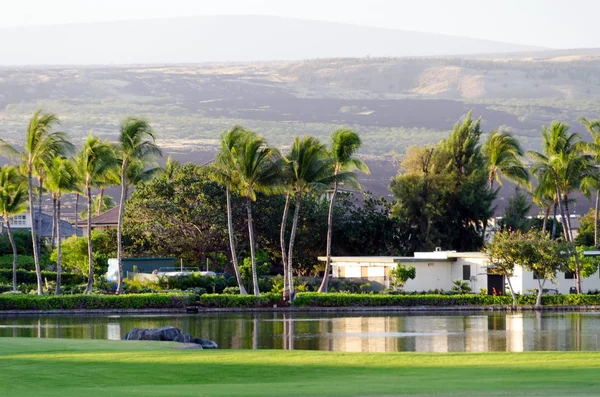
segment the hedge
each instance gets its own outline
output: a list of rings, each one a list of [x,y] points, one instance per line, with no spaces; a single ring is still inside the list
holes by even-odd
[[[400,306],[404,307],[419,306],[433,306],[437,307],[450,306],[465,306],[512,305],[512,296],[497,296],[466,294],[462,295],[378,295],[372,294],[324,293],[299,293],[293,303],[296,306],[334,307],[381,306]],[[542,305],[576,305],[600,305],[600,295],[574,295],[551,295],[543,296]],[[533,295],[521,295],[516,302],[520,305],[534,305],[537,297]]]
[[[125,295],[63,295],[55,296],[51,295],[47,296],[27,295],[0,295],[0,311],[5,310],[55,310],[78,309],[152,309],[183,308],[194,300],[194,296],[187,294],[129,294]]]
[[[17,270],[17,279],[18,283],[33,284],[37,284],[36,271]],[[82,284],[88,280],[82,275],[71,273],[62,273],[61,278],[63,285],[72,284]],[[0,269],[0,283],[4,284],[8,284],[12,283],[12,269]],[[42,271],[42,281],[46,278],[50,281],[56,280],[56,272]]]
[[[201,295],[198,303],[202,306],[216,308],[233,308],[270,307],[277,304],[278,305],[282,303],[282,295],[278,293],[264,293],[259,296],[249,295],[206,294]]]

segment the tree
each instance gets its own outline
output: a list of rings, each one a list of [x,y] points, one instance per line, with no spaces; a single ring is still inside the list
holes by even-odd
[[[509,133],[498,131],[494,131],[488,137],[482,147],[482,153],[487,163],[488,173],[488,179],[491,189],[495,181],[502,186],[501,176],[515,183],[520,186],[528,186],[529,182],[529,175],[521,160],[524,153],[520,146],[519,142]]]
[[[390,184],[390,189],[397,199],[394,214],[407,224],[409,245],[413,251],[428,250],[440,246],[466,251],[478,250],[483,244],[483,227],[494,212],[492,205],[497,193],[489,187],[488,174],[479,143],[481,134],[480,121],[473,120],[470,113],[460,122],[456,123],[447,140],[440,141],[434,148],[411,148],[405,157],[408,166],[402,165],[402,173],[395,177]]]
[[[492,241],[485,246],[485,252],[493,267],[489,269],[489,274],[498,274],[503,276],[509,287],[513,302],[513,306],[517,306],[517,297],[511,282],[511,278],[514,272],[515,267],[521,264],[522,256],[525,254],[521,251],[526,248],[522,244],[523,234],[520,230],[515,231],[505,230],[494,234]]]
[[[240,179],[237,163],[237,157],[247,133],[243,128],[237,126],[225,132],[221,136],[220,149],[211,168],[211,179],[225,187],[226,191],[228,230],[232,264],[241,295],[247,295],[240,272],[234,232],[231,203],[231,190],[239,185]]]
[[[117,293],[123,293],[123,279],[122,262],[123,246],[122,242],[123,228],[123,220],[128,182],[131,183],[131,173],[128,179],[128,171],[131,171],[132,166],[140,163],[145,164],[163,155],[161,151],[155,143],[155,134],[150,125],[146,120],[140,118],[130,117],[125,120],[121,126],[117,149],[120,156],[121,164],[121,174],[120,178],[121,186],[121,194],[119,202],[119,210],[117,240],[118,280]]]
[[[408,267],[403,265],[399,265],[391,270],[390,269],[390,273],[392,277],[392,284],[395,289],[402,289],[408,280],[414,279],[416,276],[416,268],[412,266]]]
[[[88,252],[88,280],[85,293],[91,293],[93,288],[94,278],[94,270],[91,221],[93,209],[91,188],[109,172],[114,167],[118,160],[115,156],[115,152],[114,148],[110,143],[90,134],[77,156],[76,162],[78,171],[81,175],[84,186],[84,191],[87,198],[87,230]]]
[[[520,189],[516,187],[514,196],[508,200],[508,206],[506,209],[505,214],[500,223],[500,228],[503,230],[507,229],[510,230],[515,230],[526,231],[532,228],[532,222],[527,217],[532,206],[526,195],[522,193]]]
[[[25,138],[24,150],[21,154],[22,165],[27,173],[29,198],[29,214],[32,221],[31,233],[34,246],[33,252],[36,271],[37,285],[37,294],[43,295],[40,260],[39,229],[41,226],[41,197],[43,189],[43,184],[46,165],[55,157],[68,155],[73,149],[73,145],[68,140],[68,136],[63,132],[52,132],[53,125],[59,124],[59,119],[55,114],[49,113],[43,113],[40,109],[34,113],[30,120],[26,131]],[[35,208],[33,202],[33,179],[34,173],[38,178],[38,188],[39,192],[38,203],[39,211],[37,219],[38,223],[37,227],[33,224],[36,218],[34,215]]]
[[[595,274],[598,270],[598,267],[600,263],[600,258],[591,256],[585,256],[583,252],[596,249],[592,246],[576,246],[576,253],[578,256],[581,274],[581,278],[588,278]],[[567,263],[568,270],[574,274],[576,267],[576,263],[573,257],[574,256],[570,256]]]
[[[600,164],[600,120],[595,120],[591,121],[581,117],[581,123],[586,127],[592,138],[592,144],[587,145],[588,151],[592,153],[596,165]],[[594,219],[594,246],[597,250],[599,246],[598,239],[598,217],[600,201],[600,188],[596,180],[596,193]]]
[[[338,176],[342,171],[348,174],[347,182],[355,187],[360,189],[360,185],[356,181],[356,177],[353,171],[357,169],[367,174],[370,173],[368,166],[361,160],[354,156],[362,144],[359,135],[353,131],[345,129],[338,129],[331,135],[331,146],[330,155],[334,163],[334,176]],[[334,179],[329,207],[328,218],[326,257],[325,269],[323,279],[318,291],[321,292],[327,292],[329,279],[331,255],[334,207],[338,188],[338,181]]]
[[[53,202],[53,225],[56,229],[52,233],[56,235],[57,254],[56,263],[56,271],[57,273],[55,295],[59,295],[61,291],[62,255],[61,248],[62,244],[61,239],[61,228],[60,224],[61,214],[61,201],[63,193],[77,191],[79,182],[78,173],[73,162],[67,159],[59,157],[55,157],[47,170],[47,182],[48,188],[52,194]]]
[[[547,180],[553,180],[562,220],[566,223],[563,228],[566,242],[571,243],[570,250],[574,257],[577,264],[578,258],[575,254],[575,247],[571,230],[569,207],[569,195],[573,190],[580,189],[586,194],[587,186],[591,185],[598,175],[590,156],[583,154],[582,149],[587,146],[581,141],[579,134],[569,132],[569,125],[559,122],[553,122],[549,128],[543,126],[542,132],[543,144],[542,153],[534,152],[528,152],[535,162],[532,168],[533,173],[538,175],[542,182],[547,184]],[[581,294],[581,284],[579,266],[576,266],[576,283],[577,292]]]
[[[252,208],[252,202],[256,200],[257,192],[267,193],[273,193],[279,188],[280,174],[281,166],[279,162],[279,153],[274,149],[266,145],[265,140],[246,130],[245,136],[239,149],[234,163],[237,167],[237,171],[239,175],[239,182],[237,189],[241,196],[246,198],[247,217],[250,246],[253,286],[255,297],[260,295],[256,265],[255,242]]]
[[[20,173],[17,167],[5,165],[0,168],[0,210],[5,223],[12,250],[13,258],[12,271],[13,269],[13,276],[12,283],[13,291],[17,292],[17,248],[10,225],[10,217],[26,211],[27,207],[27,189],[25,179]]]
[[[347,176],[347,173],[339,173],[336,177],[333,173],[333,161],[327,154],[326,146],[313,137],[307,137],[301,138],[295,137],[291,150],[285,161],[283,173],[287,178],[289,191],[295,200],[295,206],[287,255],[287,278],[288,284],[284,292],[284,296],[287,292],[290,301],[294,300],[293,267],[293,255],[295,238],[298,226],[298,222],[303,196],[317,190],[323,190],[335,180],[340,180],[342,176]]]
[[[65,269],[80,274],[89,274],[88,237],[78,237],[74,235],[65,240],[62,244],[62,264]],[[108,268],[108,258],[116,256],[116,250],[115,233],[111,230],[104,231],[92,230],[92,236],[93,258],[94,274],[104,274]],[[56,262],[58,259],[58,248],[51,253],[50,259]]]

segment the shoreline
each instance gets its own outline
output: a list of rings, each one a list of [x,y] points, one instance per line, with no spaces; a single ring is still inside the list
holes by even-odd
[[[213,313],[320,313],[342,313],[346,312],[359,313],[408,313],[463,312],[512,312],[516,313],[537,311],[544,312],[587,312],[600,311],[600,305],[561,306],[553,305],[538,307],[531,305],[524,305],[515,307],[507,306],[415,306],[411,307],[399,306],[314,307],[271,307],[249,308],[214,308],[194,306],[186,308],[158,309],[92,309],[38,310],[8,310],[0,311],[0,317],[8,315],[66,315],[70,314],[79,315],[105,315],[168,314],[186,314],[191,315]]]

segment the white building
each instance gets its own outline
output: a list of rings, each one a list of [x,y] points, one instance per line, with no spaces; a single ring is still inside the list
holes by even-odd
[[[461,280],[469,283],[473,292],[477,293],[482,289],[487,289],[491,295],[494,289],[498,291],[504,291],[505,287],[504,277],[499,275],[487,274],[492,266],[485,254],[477,252],[435,251],[433,252],[416,252],[413,257],[331,257],[331,272],[333,278],[360,279],[370,281],[373,290],[381,290],[390,286],[390,271],[399,265],[414,266],[416,270],[416,277],[412,280],[408,280],[404,287],[405,291],[451,290],[454,280]],[[522,294],[530,293],[538,287],[538,282],[533,273],[517,266],[510,280],[515,292]],[[546,281],[543,289],[567,295],[575,284],[574,274],[558,272],[556,282]],[[582,291],[600,290],[600,273],[597,272],[590,277],[582,280]],[[320,261],[325,261],[326,257],[319,257]]]
[[[13,231],[21,230],[30,231],[32,224],[30,214],[27,212],[9,218],[11,230]],[[52,216],[44,213],[42,213],[41,222],[41,237],[48,239],[52,239],[52,227],[53,221]],[[70,223],[61,219],[59,225],[60,223],[61,241],[75,234],[75,227]],[[0,216],[0,233],[6,233],[7,229],[3,219]],[[34,217],[37,223],[37,211],[34,215]]]

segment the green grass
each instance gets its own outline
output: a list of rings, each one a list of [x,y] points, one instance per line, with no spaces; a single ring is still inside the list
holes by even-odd
[[[479,354],[459,353],[437,354],[407,353],[339,353],[315,351],[176,350],[173,343],[6,338],[0,338],[0,396],[225,396],[400,396],[597,396],[599,392],[600,353],[591,352],[577,353],[495,353]]]

